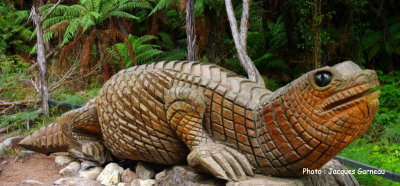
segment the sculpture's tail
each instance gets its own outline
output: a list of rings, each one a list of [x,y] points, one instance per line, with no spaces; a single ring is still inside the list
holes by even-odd
[[[62,133],[61,126],[59,123],[52,123],[52,124],[45,126],[38,130],[34,132],[30,135],[24,138],[19,144],[21,146],[27,149],[48,155],[49,154],[56,152],[66,152],[68,149],[67,139],[65,135]]]

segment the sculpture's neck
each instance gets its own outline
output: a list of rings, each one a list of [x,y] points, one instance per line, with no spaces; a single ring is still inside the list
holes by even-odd
[[[263,172],[275,172],[276,175],[297,176],[301,173],[303,168],[316,169],[321,167],[335,155],[338,153],[340,148],[331,145],[337,144],[337,137],[330,135],[327,128],[323,124],[327,122],[314,114],[312,106],[312,101],[308,101],[307,106],[302,105],[297,102],[307,102],[307,100],[299,100],[295,92],[302,90],[301,87],[293,87],[293,85],[289,85],[275,93],[280,95],[273,95],[263,107],[262,116],[262,128],[258,133],[262,151],[265,153],[266,161],[259,163]],[[307,99],[307,95],[302,95],[302,98]]]

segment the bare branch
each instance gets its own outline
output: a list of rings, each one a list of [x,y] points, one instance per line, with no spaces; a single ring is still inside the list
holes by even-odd
[[[261,75],[260,74],[254,64],[249,57],[246,50],[246,43],[248,26],[249,2],[248,0],[244,0],[243,11],[242,19],[240,27],[241,27],[241,33],[239,33],[238,28],[237,22],[234,13],[231,0],[225,0],[226,10],[232,33],[232,34],[237,51],[240,63],[243,66],[247,73],[250,80],[254,81],[258,84],[263,87],[265,87],[265,85]]]
[[[38,9],[38,7],[34,6],[33,5],[31,14],[34,22],[35,23],[37,39],[37,62],[39,67],[40,81],[40,88],[42,96],[42,104],[43,112],[45,116],[49,116],[49,108],[48,101],[50,97],[48,89],[48,80],[46,62],[46,50],[43,35],[42,20],[40,17],[40,13]]]
[[[55,9],[61,2],[61,0],[57,0],[59,1],[55,4],[53,6],[41,20],[42,21],[46,20]]]
[[[16,101],[12,102],[0,101],[0,115],[3,114],[4,114],[8,111],[16,106],[25,105],[27,105],[33,103],[39,102],[41,100],[26,100],[22,101]]]
[[[249,0],[243,0],[242,14],[241,18],[240,29],[240,37],[242,45],[242,46],[245,50],[247,47],[246,41],[247,41],[248,24],[249,14]]]
[[[240,43],[236,43],[236,39],[234,38],[240,38],[238,30],[237,25],[236,17],[235,17],[233,9],[231,0],[225,0],[226,9],[232,33],[236,47],[239,45],[241,45]]]
[[[66,80],[70,78],[74,75],[75,75],[76,71],[78,67],[78,63],[74,63],[70,68],[63,76],[63,77],[59,79],[56,83],[53,83],[53,84],[49,86],[50,88],[48,89],[52,90],[58,87],[63,84]]]
[[[59,47],[58,45],[57,47],[56,47],[52,50],[46,54],[46,59],[47,59],[58,51]]]

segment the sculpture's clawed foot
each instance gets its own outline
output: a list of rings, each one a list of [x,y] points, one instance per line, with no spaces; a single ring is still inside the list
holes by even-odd
[[[245,156],[233,149],[228,147],[221,144],[214,144],[209,144],[200,146],[195,148],[191,152],[187,157],[189,166],[195,167],[199,165],[207,170],[212,174],[217,177],[222,179],[229,180],[237,181],[242,179],[246,177],[246,175],[250,175],[250,176],[254,174],[251,165]]]

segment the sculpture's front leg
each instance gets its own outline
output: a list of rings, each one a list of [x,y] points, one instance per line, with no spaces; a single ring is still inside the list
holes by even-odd
[[[67,137],[69,144],[68,151],[71,155],[76,157],[100,162],[101,163],[113,160],[110,154],[104,146],[101,140],[101,128],[98,119],[97,111],[95,105],[91,104],[78,109],[73,110],[63,114],[60,120],[62,127],[63,134]]]
[[[171,126],[176,132],[178,136],[188,147],[191,151],[187,158],[188,162],[190,166],[199,166],[205,169],[218,178],[229,180],[237,180],[248,175],[253,175],[252,167],[244,155],[233,149],[221,144],[216,143],[206,132],[203,127],[203,119],[206,107],[204,95],[197,91],[189,88],[181,87],[174,87],[166,92],[165,97],[167,116],[169,122]]]

